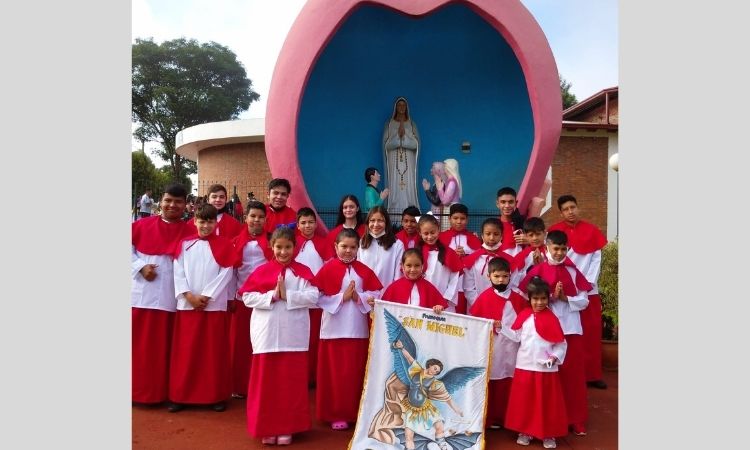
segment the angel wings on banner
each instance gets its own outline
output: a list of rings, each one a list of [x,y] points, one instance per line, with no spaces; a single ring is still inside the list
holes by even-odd
[[[370,425],[368,436],[386,444],[396,445],[396,439],[405,449],[430,450],[429,443],[435,443],[440,450],[464,450],[475,445],[481,433],[473,433],[464,431],[446,430],[445,420],[434,402],[445,402],[457,417],[463,417],[463,412],[454,402],[452,396],[472,380],[486,371],[486,367],[456,367],[449,370],[441,377],[445,367],[441,360],[433,358],[427,359],[423,366],[417,361],[418,353],[415,342],[407,331],[389,311],[383,310],[386,322],[387,333],[393,360],[394,371],[385,382],[385,399],[383,407],[375,416]],[[450,420],[457,424],[467,423],[460,420]],[[434,431],[434,439],[429,437]]]

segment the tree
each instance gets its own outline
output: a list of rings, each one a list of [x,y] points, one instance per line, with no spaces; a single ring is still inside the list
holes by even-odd
[[[175,154],[175,140],[178,133],[185,128],[206,123],[236,119],[240,112],[247,110],[252,102],[260,97],[252,88],[252,81],[247,78],[245,69],[230,49],[215,42],[203,43],[182,38],[155,44],[152,39],[137,39],[132,48],[132,120],[140,125],[134,134],[142,143],[145,139],[161,143],[162,149],[153,152],[168,163],[173,181],[180,181],[197,172],[196,163]]]
[[[134,205],[136,199],[142,195],[147,188],[152,189],[154,195],[158,198],[164,187],[173,181],[184,183],[190,193],[192,188],[192,184],[188,176],[184,175],[182,179],[174,179],[171,173],[170,167],[166,166],[157,169],[154,164],[148,156],[143,151],[135,151],[131,153],[132,196]]]
[[[578,103],[576,96],[572,93],[570,91],[572,84],[564,79],[560,74],[559,76],[560,86],[563,106],[563,110],[564,110]]]

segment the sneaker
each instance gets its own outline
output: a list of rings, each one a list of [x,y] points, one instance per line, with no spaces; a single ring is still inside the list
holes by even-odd
[[[281,435],[277,436],[276,444],[279,445],[290,445],[292,442],[292,436],[290,435]]]
[[[532,437],[528,435],[521,433],[519,433],[516,443],[520,445],[527,446],[529,445],[532,439]]]
[[[543,439],[543,447],[547,449],[557,448],[556,447],[556,442],[555,438],[547,438]]]
[[[242,394],[236,393],[232,393],[231,396],[231,398],[236,399],[245,399],[246,397],[247,396]]]
[[[490,429],[497,430],[502,428],[500,424],[494,423],[489,426]]]
[[[184,405],[178,403],[170,402],[167,408],[170,413],[175,413],[180,411],[184,409]]]
[[[212,409],[216,412],[222,412],[226,410],[226,404],[223,402],[219,402],[212,405]]]
[[[602,380],[597,380],[593,381],[586,382],[589,387],[593,387],[599,389],[607,389],[607,384]]]
[[[276,436],[271,436],[269,437],[263,437],[261,441],[263,445],[275,445],[276,443]]]
[[[575,435],[580,436],[585,436],[587,433],[584,425],[577,424],[573,424],[572,426],[572,430]]]

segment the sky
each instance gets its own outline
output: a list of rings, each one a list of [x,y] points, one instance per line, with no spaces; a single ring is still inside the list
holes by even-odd
[[[157,43],[182,37],[195,39],[201,42],[215,41],[227,47],[237,55],[260,98],[246,111],[240,114],[239,119],[260,118],[265,116],[266,101],[276,60],[288,32],[306,0],[132,0],[132,38],[153,38]],[[522,0],[522,4],[531,12],[547,37],[558,67],[558,72],[572,85],[570,90],[580,102],[603,89],[618,85],[618,0]],[[159,144],[146,144],[147,150]],[[141,146],[134,140],[134,149]]]

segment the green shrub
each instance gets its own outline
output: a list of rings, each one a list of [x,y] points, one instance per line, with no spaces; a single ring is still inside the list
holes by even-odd
[[[617,335],[619,322],[618,317],[618,242],[615,240],[607,244],[602,250],[602,259],[600,275],[598,279],[598,287],[602,303],[603,339],[617,340]]]

